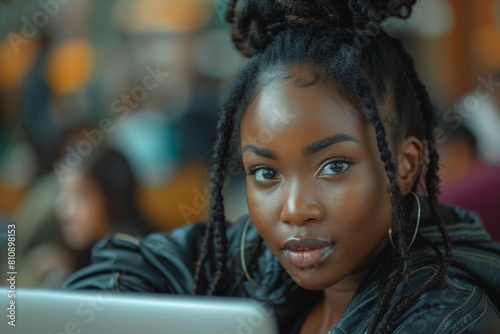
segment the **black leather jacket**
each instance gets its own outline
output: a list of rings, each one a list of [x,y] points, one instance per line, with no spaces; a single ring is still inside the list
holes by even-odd
[[[447,224],[453,246],[453,259],[446,278],[441,286],[423,294],[413,306],[407,310],[399,320],[395,333],[462,333],[487,334],[500,333],[500,244],[491,242],[476,215],[457,208],[441,205],[440,210]],[[65,284],[66,289],[93,289],[182,294],[191,294],[193,283],[193,269],[199,253],[201,238],[206,226],[202,223],[193,223],[168,234],[159,233],[153,234],[142,240],[121,236],[115,236],[102,241],[93,248],[93,264],[73,275]],[[270,251],[266,247],[251,275],[258,287],[246,281],[237,292],[236,296],[249,296],[263,301],[273,308],[281,333],[298,333],[308,313],[322,297],[322,292],[307,291],[294,284]],[[337,325],[329,333],[364,333],[371,318],[376,302],[379,271],[375,269],[360,287]],[[228,227],[230,272],[229,277],[230,283],[241,274],[240,248],[244,226],[249,223],[245,246],[246,251],[251,249],[258,234],[249,220],[249,216],[245,216]],[[430,263],[436,252],[418,238],[412,247],[413,273],[408,294],[415,290],[437,269]],[[429,220],[428,208],[424,207],[421,226],[418,234],[436,242],[440,241],[439,231]]]

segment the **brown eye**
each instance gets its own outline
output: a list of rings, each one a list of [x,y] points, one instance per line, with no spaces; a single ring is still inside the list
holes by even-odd
[[[337,161],[331,161],[326,164],[325,165],[322,170],[320,175],[334,175],[339,174],[345,171],[349,168],[352,163],[348,161],[343,160],[339,160]]]
[[[253,175],[254,180],[261,183],[273,180],[277,178],[278,174],[273,170],[269,168],[265,167],[257,167],[250,172],[251,175]]]

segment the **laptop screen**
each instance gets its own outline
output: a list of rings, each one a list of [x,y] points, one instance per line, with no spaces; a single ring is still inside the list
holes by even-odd
[[[0,286],[0,306],[5,315],[0,323],[0,333],[82,334],[87,333],[97,334],[104,333],[136,334],[141,333],[163,333],[180,334],[193,333],[216,334],[278,334],[275,320],[271,310],[256,301],[249,299],[222,297],[186,296],[159,294],[127,293],[116,294],[104,291],[84,291],[42,290],[22,288],[16,289],[15,296],[10,295],[7,287]]]

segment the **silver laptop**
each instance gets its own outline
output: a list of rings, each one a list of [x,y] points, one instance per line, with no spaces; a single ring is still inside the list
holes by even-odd
[[[101,291],[82,291],[44,290],[17,288],[14,297],[7,287],[0,285],[0,307],[2,315],[0,319],[0,333],[12,334],[17,333],[30,334],[34,333],[53,334],[136,334],[140,333],[197,334],[278,334],[276,323],[271,309],[251,299],[192,296],[182,296],[161,294],[123,293],[118,294]]]

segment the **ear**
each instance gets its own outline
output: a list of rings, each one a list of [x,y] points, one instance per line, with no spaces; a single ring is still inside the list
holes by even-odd
[[[416,181],[420,172],[422,164],[423,149],[423,145],[420,140],[413,136],[407,138],[400,144],[398,152],[398,182],[403,196],[407,195],[412,189],[413,185]]]

